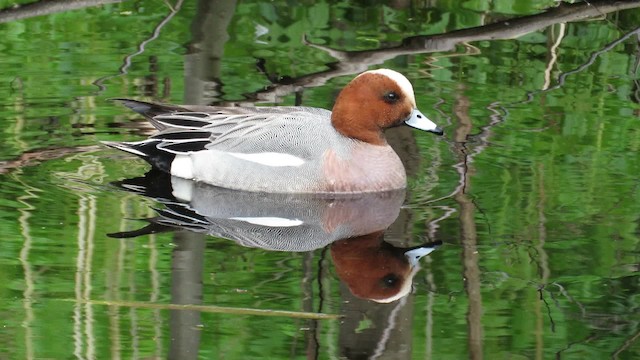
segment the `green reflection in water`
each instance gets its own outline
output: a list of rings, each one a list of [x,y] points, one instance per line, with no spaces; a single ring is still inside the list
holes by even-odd
[[[111,240],[104,234],[137,227],[131,219],[153,216],[152,201],[118,191],[107,183],[146,171],[143,163],[95,145],[100,140],[140,139],[144,131],[125,126],[135,122],[128,112],[108,102],[107,98],[129,96],[169,102],[198,101],[235,102],[272,84],[327,69],[327,64],[336,61],[330,52],[301,44],[301,38],[339,50],[363,50],[392,46],[412,35],[442,33],[538,12],[555,1],[521,2],[441,1],[434,5],[406,4],[359,6],[345,2],[291,3],[244,2],[230,5],[227,42],[210,44],[194,24],[211,26],[196,3],[186,1],[139,56],[131,56],[172,11],[162,2],[144,1],[105,5],[3,23],[0,87],[4,131],[0,132],[0,234],[0,358],[70,358],[167,357],[184,347],[182,355],[206,358],[302,358],[317,351],[320,358],[363,355],[393,358],[455,358],[476,357],[569,358],[638,357],[638,277],[640,138],[638,127],[638,43],[628,40],[599,55],[585,70],[568,76],[557,90],[558,76],[585,64],[591,55],[638,26],[639,10],[620,11],[592,21],[558,24],[513,40],[460,43],[452,51],[395,56],[381,64],[403,72],[413,81],[420,108],[447,129],[443,142],[400,128],[388,137],[404,158],[411,178],[408,205],[386,239],[400,245],[415,244],[432,235],[446,244],[422,263],[424,268],[415,278],[416,294],[392,305],[372,304],[354,297],[337,281],[329,260],[319,250],[311,254],[279,253],[243,248],[225,239],[181,239],[168,233],[129,240]],[[193,304],[344,315],[342,323],[193,312],[179,316],[153,309],[99,306],[90,302],[176,303],[176,292]],[[299,92],[298,99],[302,104],[330,108],[336,92],[353,76],[345,74]],[[175,273],[177,256],[201,260],[199,271]],[[198,49],[222,56],[199,69]],[[289,93],[266,104],[294,104],[297,96]],[[175,279],[179,275],[194,286],[175,289]],[[199,342],[176,341],[186,334]],[[0,9],[14,4],[0,0]],[[122,73],[124,57],[131,61]]]

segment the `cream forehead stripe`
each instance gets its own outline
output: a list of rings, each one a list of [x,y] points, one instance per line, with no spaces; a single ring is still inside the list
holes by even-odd
[[[371,70],[358,75],[358,77],[364,74],[369,73],[378,74],[386,76],[396,82],[400,88],[402,92],[408,96],[410,101],[415,107],[416,105],[415,97],[412,85],[406,77],[400,73],[393,70],[387,69],[377,69],[375,70]]]

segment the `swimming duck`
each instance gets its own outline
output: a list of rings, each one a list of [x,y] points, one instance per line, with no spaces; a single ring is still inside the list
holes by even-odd
[[[164,105],[118,98],[121,103],[149,119],[158,132],[146,140],[135,142],[103,142],[104,144],[139,156],[156,168],[177,177],[198,181],[225,188],[248,191],[279,193],[359,193],[395,190],[406,188],[406,174],[401,161],[384,137],[384,129],[404,124],[442,136],[443,131],[417,109],[412,85],[406,77],[388,68],[363,72],[349,82],[337,97],[332,111],[310,107],[216,107]]]

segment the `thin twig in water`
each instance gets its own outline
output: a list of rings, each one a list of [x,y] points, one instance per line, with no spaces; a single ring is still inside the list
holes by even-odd
[[[220,313],[240,315],[275,316],[294,318],[302,318],[320,320],[332,320],[339,319],[340,315],[318,313],[274,310],[247,308],[241,308],[206,305],[184,304],[162,304],[145,302],[131,301],[87,300],[69,299],[60,299],[63,301],[97,305],[137,308],[169,310],[192,310],[209,313]]]
[[[497,125],[503,122],[506,117],[507,111],[504,107],[497,102],[495,102],[486,107],[493,113],[490,117],[490,122],[485,126],[480,127],[480,132],[474,136],[480,144],[480,145],[474,147],[472,151],[468,152],[467,142],[461,144],[461,151],[464,156],[462,161],[453,166],[461,176],[457,187],[449,194],[436,199],[427,201],[426,204],[432,204],[454,196],[460,192],[464,192],[466,185],[465,175],[468,164],[473,163],[473,158],[482,152],[486,148],[489,143],[488,139],[491,133],[491,129]]]
[[[628,33],[616,40],[608,44],[603,48],[591,54],[590,58],[584,63],[575,69],[562,73],[558,78],[558,83],[555,85],[546,89],[528,92],[525,100],[511,104],[511,105],[528,103],[532,101],[535,95],[544,93],[561,88],[564,84],[568,76],[581,72],[591,66],[599,56],[609,51],[633,35],[640,35],[640,27],[639,27]]]
[[[640,338],[640,332],[636,332],[636,333],[624,342],[623,345],[618,348],[612,355],[612,359],[618,359],[620,354],[627,349]]]
[[[580,308],[582,316],[585,317],[586,315],[586,310],[582,304],[576,300],[570,295],[568,293],[564,287],[558,283],[557,282],[553,282],[552,284],[559,288],[560,291],[562,295],[566,297],[569,301],[574,303]]]
[[[550,319],[551,332],[555,334],[555,323],[551,314],[551,309],[548,303],[544,297],[543,295],[543,291],[544,287],[539,287],[538,291],[540,300],[542,300],[547,310],[549,321]]]
[[[392,332],[396,327],[397,323],[397,319],[399,311],[405,307],[408,299],[404,297],[395,305],[393,309],[390,313],[388,317],[388,324],[383,331],[381,336],[376,346],[375,353],[369,359],[376,359],[382,356],[391,337]]]
[[[94,85],[98,87],[100,92],[104,91],[107,88],[102,84],[106,80],[127,74],[127,69],[131,66],[132,58],[143,53],[147,44],[159,37],[161,29],[179,12],[184,1],[185,0],[177,0],[175,6],[172,6],[166,2],[165,2],[171,11],[154,29],[151,36],[143,41],[138,45],[138,49],[135,53],[127,55],[123,61],[123,65],[119,68],[119,74],[102,77],[93,82]]]

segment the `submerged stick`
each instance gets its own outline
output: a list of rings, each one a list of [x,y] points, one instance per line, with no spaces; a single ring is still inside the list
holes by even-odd
[[[342,316],[335,314],[329,314],[306,312],[275,310],[246,308],[226,307],[222,306],[208,305],[182,304],[163,304],[133,301],[88,300],[68,299],[63,299],[63,301],[70,302],[74,302],[86,304],[112,306],[149,309],[172,310],[192,310],[210,313],[220,313],[242,315],[269,316],[277,316],[293,318],[298,318],[320,320],[333,320],[338,319]]]

